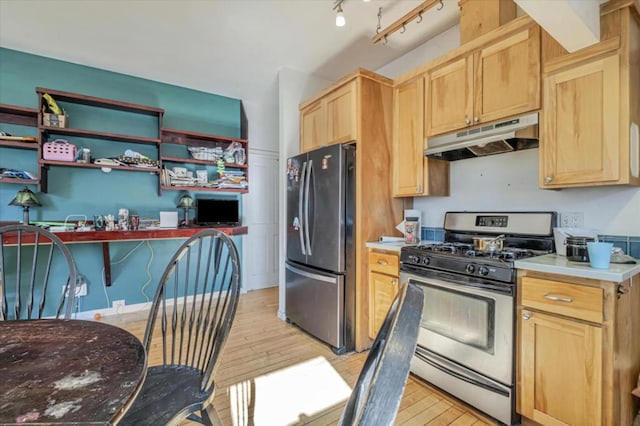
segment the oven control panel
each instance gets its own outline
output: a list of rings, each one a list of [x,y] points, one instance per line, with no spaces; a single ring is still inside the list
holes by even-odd
[[[437,270],[454,274],[459,274],[509,283],[515,282],[515,271],[511,263],[497,262],[489,259],[477,258],[464,259],[446,254],[442,253],[426,252],[416,252],[421,249],[414,249],[415,251],[411,251],[405,250],[401,251],[401,271],[403,265],[411,266],[413,271],[417,268],[426,270],[430,269]]]
[[[508,216],[482,216],[480,215],[476,217],[476,226],[481,227],[491,227],[506,228],[508,225]]]

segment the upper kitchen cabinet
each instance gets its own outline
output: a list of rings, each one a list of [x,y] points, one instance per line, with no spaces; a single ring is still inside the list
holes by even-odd
[[[540,142],[540,187],[551,189],[570,187],[613,185],[640,185],[640,151],[638,137],[638,125],[640,117],[640,21],[632,2],[615,2],[623,7],[613,8],[609,5],[603,5],[601,20],[602,41],[595,45],[545,61],[543,74],[544,96]]]
[[[540,28],[529,16],[522,16],[469,42],[430,64],[425,83],[425,132],[428,137],[508,117],[540,108]]]
[[[449,162],[425,157],[424,152],[424,76],[420,75],[407,81],[396,83],[394,88],[393,137],[393,153],[392,157],[393,165],[393,193],[395,197],[405,197],[429,195],[449,196]]]
[[[301,152],[309,151],[319,147],[352,141],[357,139],[357,121],[356,112],[357,84],[356,80],[351,80],[325,94],[320,98],[302,106],[300,111],[301,117]]]
[[[328,89],[322,92],[300,105],[300,152],[306,152],[322,146],[360,140],[359,130],[362,99],[364,95],[362,82],[363,78],[382,84],[391,86],[391,80],[364,70],[360,70],[355,73],[349,75]]]

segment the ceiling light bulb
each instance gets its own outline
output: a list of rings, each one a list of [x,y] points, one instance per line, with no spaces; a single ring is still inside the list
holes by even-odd
[[[345,17],[344,15],[341,7],[339,7],[338,10],[336,17],[336,21],[335,22],[337,27],[343,27],[346,23]]]

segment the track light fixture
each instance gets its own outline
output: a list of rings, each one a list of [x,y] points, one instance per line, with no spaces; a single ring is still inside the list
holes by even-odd
[[[335,22],[337,27],[342,27],[346,24],[346,20],[341,6],[344,1],[345,0],[336,0],[333,10],[337,10],[336,18]]]

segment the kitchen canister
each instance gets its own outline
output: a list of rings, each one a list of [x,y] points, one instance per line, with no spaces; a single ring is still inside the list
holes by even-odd
[[[571,261],[580,262],[589,262],[589,254],[587,248],[587,243],[596,241],[593,237],[571,236],[567,236],[566,239],[566,252],[567,260]]]

